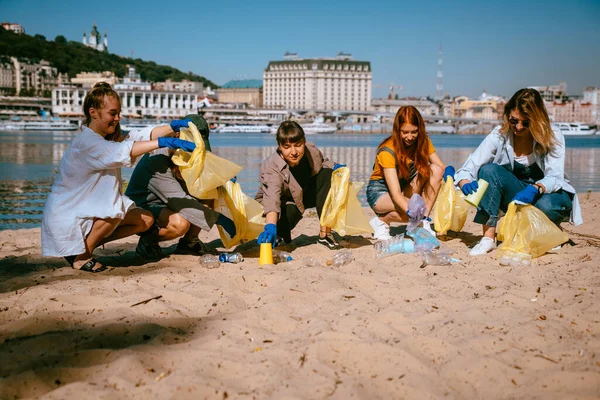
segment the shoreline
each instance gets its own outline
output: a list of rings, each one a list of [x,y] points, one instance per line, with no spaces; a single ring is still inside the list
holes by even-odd
[[[207,270],[199,264],[198,257],[174,255],[155,263],[143,263],[134,252],[137,236],[121,240],[97,250],[98,258],[113,269],[96,275],[71,269],[61,259],[41,257],[39,228],[0,232],[0,354],[2,358],[0,390],[7,398],[44,396],[56,398],[86,397],[145,398],[373,398],[597,398],[600,386],[600,282],[597,271],[600,243],[595,227],[599,222],[600,193],[580,194],[584,218],[583,226],[562,225],[576,244],[534,259],[530,268],[500,267],[495,252],[483,257],[468,257],[468,248],[480,239],[480,227],[472,223],[473,209],[462,232],[441,238],[443,247],[452,250],[462,262],[448,266],[423,266],[420,255],[402,254],[376,260],[372,242],[366,235],[346,237],[339,241],[354,254],[354,261],[337,269],[324,264],[335,253],[315,243],[319,223],[313,211],[307,212],[293,233],[293,245],[282,247],[293,255],[292,263],[258,266],[258,246],[251,242],[239,247],[245,262]],[[199,237],[212,247],[220,244],[215,228]],[[308,256],[322,261],[321,267],[304,266]],[[161,244],[170,255],[177,240]],[[392,233],[400,233],[403,225],[394,225]]]

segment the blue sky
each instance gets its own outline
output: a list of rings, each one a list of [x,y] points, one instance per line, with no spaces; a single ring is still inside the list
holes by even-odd
[[[223,84],[234,78],[260,78],[269,60],[281,60],[285,51],[297,52],[305,58],[333,56],[341,51],[352,54],[354,59],[371,61],[374,85],[394,83],[403,86],[400,96],[435,96],[438,47],[443,44],[444,90],[452,96],[460,95],[477,96],[485,89],[488,93],[509,96],[521,87],[567,82],[569,94],[581,94],[585,86],[600,86],[600,0],[496,1],[348,1],[340,2],[307,0],[300,2],[270,1],[147,1],[0,0],[0,20],[21,23],[29,35],[41,34],[52,40],[58,35],[80,42],[83,31],[89,32],[95,21],[101,33],[108,32],[110,53],[150,60],[202,75],[218,84]],[[386,97],[387,89],[374,89],[374,97]]]

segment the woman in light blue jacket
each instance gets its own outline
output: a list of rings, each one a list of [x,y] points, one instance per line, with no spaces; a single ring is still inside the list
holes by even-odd
[[[521,203],[533,204],[547,215],[549,219],[557,225],[567,220],[577,225],[582,223],[580,205],[575,191],[564,171],[565,161],[565,142],[561,133],[553,130],[542,98],[536,90],[527,88],[517,91],[505,106],[503,115],[504,123],[493,130],[467,159],[463,166],[456,172],[455,180],[465,195],[472,193],[478,189],[477,178],[483,179],[488,182],[489,186],[479,204],[474,221],[483,225],[483,238],[470,252],[471,256],[483,255],[496,248],[495,233],[500,211],[506,212],[509,203],[515,200]]]

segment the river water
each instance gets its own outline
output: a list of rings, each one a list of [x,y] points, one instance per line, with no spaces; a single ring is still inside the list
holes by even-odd
[[[45,199],[49,192],[62,155],[77,132],[62,132],[0,131],[0,229],[20,229],[40,226]],[[238,181],[246,194],[253,196],[258,188],[258,182],[260,163],[276,150],[275,136],[270,134],[213,134],[210,139],[214,154],[240,164],[244,169],[238,176]],[[329,159],[346,164],[350,167],[353,181],[367,182],[371,173],[377,145],[388,135],[376,134],[334,134],[330,135],[311,135],[307,138],[316,144]],[[596,172],[600,167],[600,136],[566,137],[566,170],[577,192],[600,191],[600,177]],[[432,141],[444,163],[460,167],[466,158],[482,141],[485,135],[431,135]],[[364,186],[358,196],[362,204],[366,205]],[[124,181],[129,179],[132,170],[123,168]]]

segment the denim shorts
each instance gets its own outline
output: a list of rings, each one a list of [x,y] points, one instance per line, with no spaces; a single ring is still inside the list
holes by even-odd
[[[384,194],[390,192],[384,179],[377,180],[370,180],[366,189],[366,195],[369,206],[373,209],[378,199]]]

